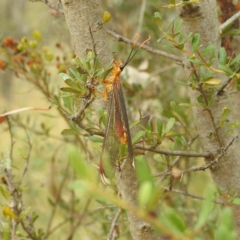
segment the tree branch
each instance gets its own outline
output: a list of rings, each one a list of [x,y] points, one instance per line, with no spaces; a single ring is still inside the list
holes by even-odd
[[[222,24],[220,25],[219,29],[222,30],[232,23],[240,17],[240,11],[239,11],[236,13]]]
[[[137,145],[136,144],[135,148],[138,149],[161,154],[172,156],[176,156],[191,157],[199,157],[210,158],[212,157],[211,153],[204,152],[200,153],[191,151],[171,150],[155,149],[151,147],[144,147]]]
[[[178,64],[183,65],[183,63],[184,59],[175,55],[171,54],[167,52],[156,49],[146,45],[144,45],[140,48],[144,49],[149,52],[163,56],[172,60],[176,61]],[[128,44],[133,45],[134,41],[133,41],[118,34],[110,30],[106,30],[107,33],[114,37],[120,42],[124,42]],[[136,46],[140,46],[140,43],[137,43]]]

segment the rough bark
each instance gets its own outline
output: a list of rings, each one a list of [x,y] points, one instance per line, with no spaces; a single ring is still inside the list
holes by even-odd
[[[96,51],[104,67],[112,61],[112,55],[106,40],[106,35],[98,10],[98,5],[96,1],[90,0],[62,0],[63,8],[67,24],[69,29],[74,50],[76,55],[80,57],[85,57],[88,50],[93,50],[94,43]],[[138,181],[134,170],[130,163],[127,162],[121,172],[116,174],[119,181],[117,181],[119,191],[124,200],[132,205],[136,206],[138,203],[137,199],[138,191]],[[128,212],[128,216],[131,234],[134,240],[145,240],[158,239],[160,238],[147,223],[140,219],[130,212]]]
[[[75,54],[79,57],[86,57],[87,52],[95,48],[96,52],[100,59],[103,66],[107,66],[112,60],[112,55],[107,41],[106,34],[103,28],[102,20],[98,11],[98,3],[94,0],[62,0],[62,4],[66,20],[69,30],[73,47]]]
[[[198,129],[201,143],[204,151],[210,151],[215,157],[218,154],[236,137],[236,138],[218,163],[212,167],[211,172],[214,181],[218,186],[221,189],[224,206],[230,206],[233,212],[236,229],[238,233],[238,237],[240,240],[240,209],[239,205],[230,204],[224,195],[228,195],[238,197],[240,197],[240,163],[239,158],[240,154],[239,141],[237,137],[237,130],[230,134],[224,134],[230,129],[226,128],[215,129],[218,124],[224,107],[231,109],[232,105],[227,92],[225,91],[218,95],[216,90],[214,103],[207,111],[200,107],[194,107],[193,109],[195,121]],[[214,0],[203,0],[197,5],[191,5],[187,10],[185,6],[182,8],[180,14],[184,21],[182,30],[186,35],[190,32],[199,33],[201,37],[200,45],[202,45],[200,51],[204,49],[211,44],[216,46],[217,50],[220,46],[219,24],[218,21],[216,1]],[[199,106],[197,99],[201,92],[189,88],[189,92],[191,103]],[[221,79],[223,83],[227,79],[221,74],[214,76]],[[228,122],[237,121],[239,119],[233,119],[233,115],[228,118]],[[191,53],[191,47],[189,43],[186,47]]]

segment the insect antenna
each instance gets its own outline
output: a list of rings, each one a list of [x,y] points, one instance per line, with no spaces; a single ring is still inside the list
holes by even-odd
[[[137,42],[140,37],[140,36],[138,33],[136,40],[134,42],[133,46],[129,55],[124,65],[121,66],[121,69],[122,71],[133,58],[144,44],[148,42],[150,40],[150,36],[142,43],[141,44],[135,52],[133,52],[137,43]]]

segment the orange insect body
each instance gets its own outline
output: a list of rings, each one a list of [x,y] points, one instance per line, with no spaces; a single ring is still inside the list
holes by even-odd
[[[104,85],[104,101],[108,101],[108,94],[111,93],[109,100],[109,106],[108,117],[103,145],[103,149],[102,154],[99,165],[100,175],[102,182],[107,185],[111,182],[108,179],[105,175],[105,164],[103,160],[108,162],[110,160],[112,165],[116,165],[119,164],[119,160],[115,160],[121,158],[122,158],[120,151],[121,145],[127,145],[127,155],[123,157],[132,162],[132,166],[134,167],[134,160],[133,149],[129,127],[127,112],[125,104],[124,95],[122,87],[120,80],[120,74],[142,46],[151,39],[149,38],[142,43],[133,54],[133,50],[140,36],[138,36],[135,42],[127,60],[125,64],[120,61],[114,61],[113,65],[113,69],[109,78],[103,81]]]
[[[113,88],[113,84],[115,80],[119,85],[120,81],[120,75],[122,71],[120,68],[123,64],[121,61],[116,62],[115,60],[113,63],[113,69],[111,73],[111,75],[108,79],[104,80],[103,81],[104,85],[105,83],[104,90],[104,96],[103,98],[105,102],[107,101],[109,92],[111,92]]]

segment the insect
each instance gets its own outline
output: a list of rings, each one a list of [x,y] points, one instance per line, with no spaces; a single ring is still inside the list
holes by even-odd
[[[132,142],[130,133],[127,113],[122,85],[120,79],[120,75],[124,69],[136,54],[142,46],[150,40],[150,37],[146,40],[139,46],[135,52],[134,51],[135,47],[140,35],[138,35],[134,43],[130,53],[124,65],[121,61],[116,62],[115,60],[113,63],[113,69],[110,77],[102,82],[106,83],[105,84],[104,91],[104,99],[106,102],[110,91],[109,101],[109,105],[107,122],[105,134],[100,162],[99,167],[101,180],[105,185],[110,184],[109,177],[111,178],[112,172],[112,165],[119,169],[123,160],[127,158],[127,160],[131,161],[133,168],[134,166],[134,158]]]

